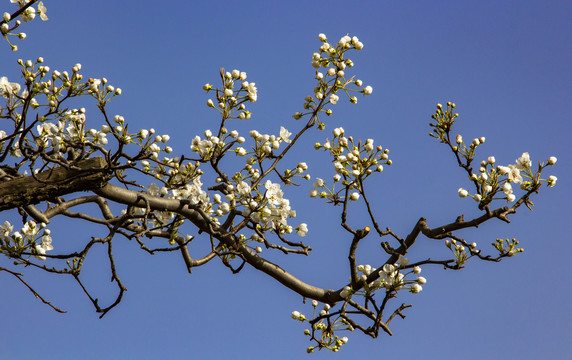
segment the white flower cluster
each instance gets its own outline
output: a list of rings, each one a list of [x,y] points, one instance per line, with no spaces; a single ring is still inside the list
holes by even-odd
[[[246,81],[247,76],[246,72],[242,72],[236,69],[231,72],[226,72],[221,68],[222,89],[218,89],[207,83],[202,87],[206,92],[215,91],[216,97],[216,103],[211,99],[207,99],[207,106],[214,108],[219,110],[225,119],[236,118],[244,120],[251,118],[251,113],[246,108],[245,102],[256,102],[258,98],[258,91],[255,83]],[[240,86],[235,90],[235,82],[240,82]]]
[[[49,20],[46,14],[47,9],[41,0],[38,4],[38,10],[31,6],[29,7],[20,15],[23,21],[26,22],[31,21],[35,19],[38,14],[43,21]],[[21,8],[31,1],[29,0],[9,0],[13,3],[17,3]]]
[[[2,96],[9,99],[13,97],[19,93],[21,89],[21,88],[20,84],[12,82],[9,82],[7,77],[3,76],[4,77],[0,77],[0,96]]]
[[[171,177],[161,193],[156,187],[153,192],[154,196],[165,196],[178,199],[190,199],[192,205],[199,205],[204,212],[216,223],[220,223],[218,218],[228,215],[230,211],[234,210],[260,224],[260,232],[273,229],[282,233],[291,233],[295,230],[301,236],[305,236],[308,230],[307,224],[300,224],[296,229],[287,223],[287,218],[294,218],[296,213],[291,209],[289,200],[283,197],[283,192],[279,184],[268,180],[264,183],[264,191],[260,190],[257,180],[260,176],[260,170],[251,166],[260,161],[274,149],[278,148],[282,142],[289,142],[291,133],[281,126],[280,136],[259,134],[256,130],[251,131],[250,136],[256,141],[252,154],[256,157],[248,158],[243,169],[232,177],[232,182],[223,183],[222,178],[217,178],[218,188],[221,192],[213,194],[211,203],[208,194],[201,189],[199,162],[195,165],[189,164],[183,171],[176,157],[170,172]],[[195,137],[190,148],[199,154],[202,161],[208,160],[215,156],[223,156],[225,151],[230,151],[232,145],[245,143],[245,139],[235,130],[229,132],[225,128],[221,128],[220,137],[214,135],[210,130],[206,130],[204,134],[205,138]],[[248,154],[244,148],[239,146],[232,151],[241,157]],[[302,173],[308,166],[304,163],[300,163],[295,174]],[[163,214],[164,219],[168,220],[172,219],[169,214]],[[257,235],[256,241],[262,240]],[[192,178],[192,183],[187,181]],[[151,165],[147,162],[145,166]]]
[[[322,332],[321,341],[319,341],[320,348],[324,347],[335,352],[339,351],[341,347],[349,341],[348,337],[339,337],[335,335],[334,330],[349,330],[353,331],[353,327],[345,320],[341,318],[337,318],[333,323],[327,322],[321,319],[312,325],[314,331],[318,331]],[[314,320],[317,316],[322,317],[328,316],[331,306],[325,303],[321,311],[320,309],[318,316],[316,313],[318,302],[313,299],[312,304],[314,311]],[[309,321],[303,314],[298,311],[293,311],[290,315],[292,319],[302,322]],[[308,336],[312,336],[310,329],[304,330],[304,334]],[[314,351],[314,347],[308,347],[306,352],[310,353]]]
[[[415,265],[410,273],[402,273],[400,269],[408,265],[409,259],[400,255],[396,264],[386,264],[379,270],[367,264],[358,266],[357,270],[362,273],[359,280],[365,284],[364,288],[366,292],[370,293],[382,288],[393,290],[409,289],[410,292],[415,293],[422,291],[422,285],[426,283],[426,279],[422,276],[418,276],[413,280],[406,279],[407,275],[412,274],[416,275],[421,272],[421,268]],[[348,285],[342,289],[340,294],[343,298],[347,298],[353,294],[353,291]],[[369,284],[365,283],[371,274],[376,272],[377,270],[378,278]]]
[[[19,20],[14,21],[14,25],[10,28],[9,22],[13,19],[9,12],[5,12],[0,21],[0,32],[7,41],[11,47],[12,51],[17,51],[18,47],[12,44],[8,38],[8,35],[12,35],[22,39],[26,39],[26,34],[22,32],[18,33],[13,33],[13,31],[21,25],[21,21]],[[40,1],[37,6],[37,10],[32,6],[27,7],[20,15],[20,18],[25,22],[33,21],[37,15],[44,21],[49,20],[46,14],[47,10],[42,1]],[[30,0],[9,0],[13,3],[18,4],[19,8],[22,8],[30,2]]]
[[[296,218],[296,212],[291,208],[289,200],[283,197],[283,192],[280,185],[267,180],[264,185],[265,192],[253,198],[250,193],[250,186],[244,182],[239,183],[237,189],[242,199],[241,203],[244,208],[242,215],[246,217],[250,217],[257,223],[261,225],[263,230],[274,229],[284,233],[292,233],[294,229],[287,222],[287,218]],[[301,224],[297,229],[299,236],[305,236],[308,230],[307,224]],[[241,184],[243,188],[241,191]]]
[[[479,175],[471,174],[471,180],[478,184],[479,188],[477,193],[471,196],[465,188],[458,188],[458,195],[463,198],[470,196],[477,202],[485,201],[490,202],[498,192],[502,192],[505,199],[509,202],[513,202],[517,199],[513,192],[512,184],[519,184],[520,189],[527,191],[545,181],[549,187],[553,187],[557,179],[554,175],[545,180],[540,179],[540,172],[547,166],[551,166],[556,163],[557,158],[553,156],[539,166],[538,171],[533,171],[529,153],[525,152],[512,164],[506,166],[498,165],[494,167],[496,160],[494,156],[490,156],[487,160],[483,160],[479,169]],[[484,138],[472,140],[476,147],[484,141]],[[462,138],[459,134],[457,137],[457,143],[462,143]]]
[[[8,256],[12,254],[21,254],[22,251],[31,251],[37,259],[44,261],[46,260],[46,252],[52,250],[53,250],[52,239],[50,235],[51,231],[47,229],[45,222],[38,225],[35,221],[31,220],[26,222],[20,231],[13,231],[13,226],[7,220],[0,227],[0,246],[2,253]],[[42,235],[38,236],[42,228],[43,230]]]
[[[263,159],[272,153],[272,151],[280,149],[281,142],[289,143],[292,141],[288,138],[292,135],[288,130],[281,126],[279,136],[273,135],[264,134],[260,134],[257,130],[251,130],[249,134],[256,142],[255,147],[255,152],[259,160]]]
[[[86,108],[68,110],[61,103],[70,97],[90,94],[104,102],[117,95],[121,94],[121,90],[109,85],[100,88],[100,85],[107,83],[106,79],[91,79],[85,83],[80,82],[83,77],[79,72],[82,64],[73,65],[71,74],[66,71],[61,72],[56,70],[50,73],[50,67],[41,64],[45,61],[40,57],[34,62],[30,60],[24,61],[20,59],[18,63],[22,66],[22,72],[28,86],[20,93],[21,88],[20,84],[9,82],[6,77],[0,77],[0,95],[8,99],[5,107],[0,107],[0,115],[6,110],[11,114],[8,118],[15,122],[20,121],[21,117],[20,111],[27,106],[34,110],[38,111],[37,117],[39,124],[35,127],[37,134],[28,139],[29,133],[25,133],[28,151],[39,151],[48,152],[52,147],[55,155],[61,157],[68,148],[84,148],[86,156],[108,144],[107,134],[111,132],[118,140],[124,143],[131,143],[131,137],[127,134],[123,124],[124,119],[118,115],[114,119],[118,126],[114,128],[103,124],[99,130],[85,128],[86,118]],[[22,155],[18,146],[21,141],[15,141],[11,150],[12,156],[18,157]],[[45,103],[41,98],[45,95]],[[34,143],[36,148],[31,148]]]
[[[445,243],[446,247],[449,248],[455,257],[456,264],[460,267],[468,261],[471,256],[479,254],[480,250],[476,249],[478,243],[474,242],[465,247],[462,243],[458,243],[454,238],[450,240],[446,240]]]
[[[169,189],[166,187],[159,188],[154,182],[147,187],[147,193],[152,196],[157,197],[164,197],[169,199],[188,200],[190,205],[197,205],[204,211],[207,213],[212,213],[212,205],[208,193],[202,189],[202,183],[199,175],[194,178],[191,183],[184,183],[176,187]],[[155,211],[155,215],[161,226],[168,223],[175,217],[173,213],[166,211]]]
[[[359,191],[350,193],[350,200],[354,201],[358,200],[360,196],[359,192],[360,190],[359,183],[375,172],[383,172],[383,164],[391,165],[392,163],[388,156],[389,150],[384,149],[380,146],[374,146],[374,139],[367,139],[364,144],[361,141],[355,142],[352,136],[346,137],[344,129],[340,127],[333,130],[333,139],[331,143],[327,138],[324,144],[317,142],[314,146],[315,150],[323,149],[329,152],[334,159],[334,166],[336,173],[333,177],[334,185],[331,190],[326,187],[324,180],[318,178],[314,185],[315,189],[310,191],[310,196],[324,198],[331,200],[337,199],[339,194],[335,192],[335,186],[340,180],[343,185]]]
[[[373,90],[371,86],[363,86],[362,80],[351,78],[346,80],[346,69],[353,67],[354,62],[345,55],[348,50],[361,50],[363,45],[356,36],[352,37],[346,35],[341,38],[335,46],[327,42],[327,37],[323,34],[319,34],[318,38],[322,43],[318,51],[313,53],[312,58],[312,66],[316,69],[324,68],[325,72],[316,71],[315,79],[319,82],[315,88],[313,94],[306,97],[303,106],[305,110],[311,110],[307,113],[297,112],[293,115],[294,119],[299,120],[305,115],[310,114],[318,109],[325,112],[328,116],[332,114],[332,109],[322,110],[322,107],[326,104],[336,105],[340,99],[336,92],[343,90],[348,96],[351,103],[357,103],[357,97],[348,95],[352,92],[358,92],[364,95],[370,95]],[[359,89],[350,88],[349,85],[355,85]],[[319,122],[319,128],[323,129],[324,125]]]
[[[341,290],[340,295],[343,299],[348,299],[355,294],[365,296],[372,296],[375,291],[382,288],[388,291],[396,291],[406,289],[415,294],[422,291],[422,286],[428,282],[424,276],[418,276],[421,272],[421,266],[413,266],[410,271],[406,273],[403,272],[410,260],[400,255],[396,263],[383,265],[382,269],[377,269],[369,265],[360,265],[356,268],[361,274],[359,281],[363,283],[363,290],[356,292],[352,290],[350,286],[346,286]],[[298,321],[303,322],[307,321],[313,323],[313,330],[322,332],[321,342],[318,340],[320,347],[324,347],[337,352],[341,346],[348,342],[348,338],[335,336],[335,330],[346,330],[353,331],[354,329],[348,322],[341,317],[333,318],[328,318],[331,308],[330,304],[324,304],[323,308],[317,313],[318,301],[312,300],[312,306],[314,309],[314,314],[312,319],[308,319],[305,315],[298,311],[291,312],[291,318]],[[367,283],[369,275],[377,273],[378,277],[374,281]],[[308,329],[303,332],[309,336],[313,333]],[[406,279],[410,275],[414,275],[415,279]],[[310,347],[307,352],[312,352],[314,348]]]

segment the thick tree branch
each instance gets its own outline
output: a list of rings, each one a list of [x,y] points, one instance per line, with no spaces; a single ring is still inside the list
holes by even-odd
[[[17,178],[4,182],[0,182],[0,211],[29,205],[52,199],[66,194],[95,189],[102,186],[108,180],[104,170],[105,163],[102,157],[95,157],[78,162],[76,166],[68,168],[61,167],[48,170],[32,176]]]

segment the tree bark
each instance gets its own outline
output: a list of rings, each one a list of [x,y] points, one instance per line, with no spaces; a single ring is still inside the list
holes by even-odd
[[[102,187],[108,180],[105,170],[105,162],[102,156],[83,160],[74,165],[75,169],[71,169],[60,167],[41,172],[34,176],[30,176],[12,179],[4,182],[0,182],[0,211],[37,203],[75,192],[93,190]]]

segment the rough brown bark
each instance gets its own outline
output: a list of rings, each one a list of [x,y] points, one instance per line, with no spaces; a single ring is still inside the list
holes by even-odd
[[[77,169],[69,169],[61,167],[38,173],[35,177],[31,176],[17,178],[4,182],[0,182],[0,211],[23,206],[33,204],[67,194],[82,191],[93,190],[102,186],[108,181],[105,171],[101,171],[105,166],[105,161],[101,156],[80,161],[74,166]]]

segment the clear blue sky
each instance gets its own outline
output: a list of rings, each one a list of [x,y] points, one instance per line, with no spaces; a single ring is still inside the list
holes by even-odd
[[[354,332],[339,356],[325,351],[306,356],[307,339],[302,333],[305,326],[289,318],[291,310],[310,311],[300,297],[250,267],[233,276],[216,261],[188,275],[179,256],[144,255],[133,243],[117,241],[116,254],[122,278],[129,290],[122,303],[101,321],[72,279],[28,272],[26,278],[49,299],[69,312],[63,315],[51,311],[8,275],[0,274],[2,326],[0,345],[0,359],[167,359],[238,358],[285,359],[334,357],[424,359],[570,359],[572,330],[570,258],[570,204],[572,179],[570,142],[572,111],[572,3],[568,1],[231,1],[45,1],[49,22],[34,21],[23,28],[28,37],[13,54],[5,43],[0,43],[0,75],[15,81],[19,78],[18,58],[34,59],[42,55],[51,68],[64,71],[80,61],[84,76],[109,78],[110,83],[122,88],[124,95],[111,102],[111,112],[124,115],[131,128],[153,128],[170,135],[175,152],[188,154],[191,138],[216,125],[217,115],[206,107],[202,84],[217,81],[219,66],[246,71],[259,90],[259,101],[252,106],[253,117],[236,128],[276,134],[282,124],[292,132],[302,126],[291,118],[313,89],[311,55],[319,45],[318,32],[336,40],[347,33],[358,36],[366,47],[354,56],[354,74],[373,87],[373,94],[352,105],[343,100],[334,109],[334,116],[327,119],[328,131],[303,140],[299,151],[284,160],[288,163],[308,162],[312,176],[328,178],[333,173],[327,159],[311,149],[314,141],[323,141],[334,127],[342,126],[355,137],[374,139],[389,150],[394,163],[368,185],[382,225],[405,237],[421,215],[428,218],[430,227],[451,222],[461,213],[467,217],[478,214],[474,201],[457,197],[457,188],[469,186],[463,171],[455,166],[452,154],[428,136],[428,122],[437,102],[455,101],[460,116],[456,129],[466,138],[486,136],[477,159],[494,155],[499,163],[509,164],[527,150],[534,162],[557,156],[556,166],[545,173],[559,177],[556,188],[543,188],[532,212],[522,208],[509,225],[494,220],[478,229],[459,234],[486,247],[496,238],[516,237],[526,252],[498,264],[470,261],[462,272],[425,267],[422,274],[429,280],[420,294],[397,300],[412,303],[405,320],[393,320],[394,336],[371,339]],[[339,218],[336,210],[306,196],[310,183],[299,189],[287,189],[300,221],[311,226],[306,240],[315,249],[309,258],[270,256],[287,270],[320,287],[339,288],[347,279],[347,249],[350,239],[335,224]],[[54,246],[70,248],[93,235],[84,224],[53,223]],[[86,282],[101,293],[102,301],[113,299],[107,268],[97,265],[97,253],[85,273]],[[371,233],[358,252],[358,263],[375,265],[385,261],[377,239]],[[421,237],[409,255],[412,260],[446,252],[440,243]],[[356,227],[366,225],[362,209],[357,206],[349,222]],[[95,111],[88,109],[88,121],[100,122]],[[0,13],[15,7],[3,0]]]

